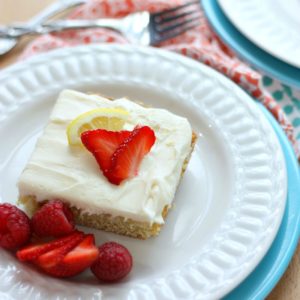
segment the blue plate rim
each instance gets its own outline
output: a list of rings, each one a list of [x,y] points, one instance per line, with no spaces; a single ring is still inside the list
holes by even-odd
[[[241,58],[247,61],[255,67],[266,74],[279,80],[286,84],[299,88],[300,88],[300,69],[286,63],[274,57],[254,44],[238,31],[226,16],[217,2],[217,0],[202,0],[201,4],[209,22],[221,39],[226,44]]]

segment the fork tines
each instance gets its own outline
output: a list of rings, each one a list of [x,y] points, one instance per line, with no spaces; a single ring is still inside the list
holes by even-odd
[[[166,10],[160,11],[162,12],[155,13],[152,15],[156,16],[160,16],[165,15],[169,13],[177,12],[182,9],[186,8],[193,5],[197,5],[199,8],[199,2],[200,4],[199,0],[194,0],[196,1],[191,1],[179,6],[174,7]]]
[[[166,10],[157,13],[151,14],[152,32],[152,38],[158,43],[176,36],[198,25],[199,25],[201,15],[200,10],[199,0],[197,1],[192,1],[176,7]]]

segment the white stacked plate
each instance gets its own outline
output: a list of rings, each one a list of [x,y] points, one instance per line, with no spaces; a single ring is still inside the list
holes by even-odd
[[[240,57],[245,60],[264,74],[276,79],[283,83],[293,87],[300,88],[300,53],[299,49],[300,41],[300,19],[297,14],[300,10],[300,1],[296,0],[267,0],[263,1],[255,0],[244,1],[224,0],[202,0],[202,6],[208,20],[221,39]]]
[[[217,0],[226,15],[237,28],[241,32],[250,40],[255,44],[267,52],[279,59],[295,67],[300,68],[300,19],[299,15],[300,9],[300,1],[296,0],[266,0],[262,1],[258,0],[239,1],[233,0]]]

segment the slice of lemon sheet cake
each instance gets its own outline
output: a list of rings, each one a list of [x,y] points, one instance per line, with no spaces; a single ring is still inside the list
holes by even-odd
[[[196,138],[187,119],[174,114],[164,109],[148,108],[124,98],[112,100],[96,95],[89,95],[65,89],[60,94],[51,114],[49,122],[38,141],[32,155],[19,180],[20,202],[24,204],[28,212],[32,214],[35,210],[49,200],[59,199],[68,204],[75,214],[76,222],[79,224],[137,238],[145,239],[158,234],[174,199],[176,190],[191,154]]]

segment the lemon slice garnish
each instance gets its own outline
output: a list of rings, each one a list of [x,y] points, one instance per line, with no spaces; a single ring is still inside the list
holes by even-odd
[[[117,131],[122,130],[125,123],[128,118],[129,114],[127,111],[120,108],[98,108],[84,113],[80,115],[70,122],[67,128],[67,133],[68,141],[70,145],[82,145],[80,136],[84,132],[89,130],[98,129],[104,129],[112,131]]]

